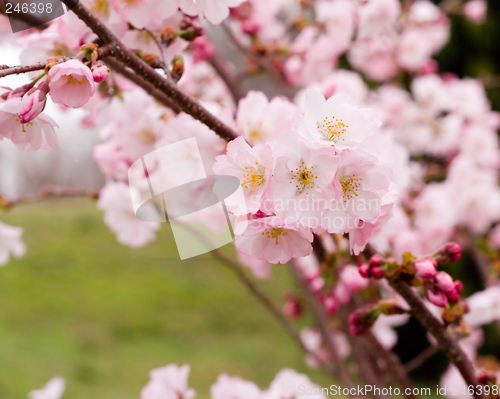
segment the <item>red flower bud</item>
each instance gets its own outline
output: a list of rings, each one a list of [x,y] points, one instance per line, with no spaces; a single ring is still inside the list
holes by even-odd
[[[380,279],[384,277],[386,272],[385,269],[384,269],[380,267],[372,267],[370,271],[372,277],[376,279]]]
[[[361,276],[365,278],[369,278],[370,276],[370,265],[368,264],[364,264],[360,266],[358,270]]]
[[[378,254],[375,254],[377,255],[373,255],[370,259],[370,263],[369,261],[371,267],[377,267],[381,266],[386,263],[385,260],[385,259],[382,255]]]

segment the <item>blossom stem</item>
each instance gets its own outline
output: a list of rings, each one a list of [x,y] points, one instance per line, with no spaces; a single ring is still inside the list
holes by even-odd
[[[73,6],[73,0],[61,0],[65,5],[72,6],[71,10],[106,44],[113,46],[113,56],[130,68],[138,75],[169,97],[185,112],[206,125],[221,137],[229,141],[238,137],[238,133],[220,120],[203,107],[193,98],[181,90],[173,83],[159,74],[151,67],[138,57],[129,49],[97,18],[80,2]]]
[[[443,324],[438,321],[427,308],[419,297],[417,296],[409,285],[397,277],[393,277],[388,279],[391,286],[395,291],[403,297],[410,307],[411,314],[417,318],[420,322],[434,337],[438,341],[438,346],[448,358],[459,370],[467,385],[477,386],[478,382],[474,367],[458,344],[456,340],[447,330]],[[477,399],[483,399],[486,397],[475,392],[473,396]]]

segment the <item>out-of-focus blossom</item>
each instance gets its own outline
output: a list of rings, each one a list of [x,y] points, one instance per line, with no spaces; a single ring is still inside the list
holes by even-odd
[[[322,393],[320,387],[312,382],[306,375],[297,373],[296,371],[289,369],[282,369],[275,377],[271,383],[269,389],[265,393],[265,399],[297,399],[305,397],[313,397],[317,399],[325,399],[325,397]],[[300,392],[302,388],[304,392]]]
[[[195,391],[191,388],[188,387],[188,378],[190,370],[189,365],[178,366],[173,364],[161,368],[152,370],[150,373],[150,380],[146,386],[141,390],[141,399],[177,399],[180,397],[187,399],[193,399],[195,396]]]
[[[38,390],[31,391],[28,395],[30,399],[59,399],[61,398],[66,386],[65,380],[61,377],[55,377],[48,382],[44,387]]]
[[[236,377],[231,377],[226,374],[222,374],[218,376],[216,383],[211,386],[211,399],[259,399],[263,398],[263,393],[256,384],[250,381],[243,380],[242,378]]]
[[[132,205],[131,194],[140,194],[124,183],[114,182],[109,182],[101,191],[99,196],[98,207],[105,212],[104,220],[107,225],[116,235],[117,239],[121,244],[136,248],[141,247],[153,241],[156,237],[155,233],[160,227],[159,222],[146,222],[139,220],[136,216]],[[143,211],[150,215],[156,215],[157,211],[152,203],[147,203],[142,206],[147,208]],[[149,220],[159,220],[152,216]]]
[[[488,6],[486,0],[468,0],[463,6],[463,13],[467,19],[476,23],[481,23],[485,20]]]
[[[278,97],[273,98],[270,102],[263,92],[250,91],[244,99],[240,100],[237,113],[236,120],[237,127],[248,143],[253,144],[263,143],[281,139],[293,129],[293,119],[297,108],[291,103]]]
[[[40,114],[33,120],[25,124],[21,123],[18,113],[21,105],[21,97],[14,97],[0,103],[0,140],[7,138],[11,140],[20,151],[29,152],[34,152],[38,150],[56,150],[60,149],[59,143],[54,128],[58,126],[53,119],[44,114]]]
[[[26,247],[24,243],[21,238],[23,233],[22,228],[11,226],[4,223],[0,221],[0,267],[8,263],[11,255],[15,258],[20,258],[25,255],[26,251]]]

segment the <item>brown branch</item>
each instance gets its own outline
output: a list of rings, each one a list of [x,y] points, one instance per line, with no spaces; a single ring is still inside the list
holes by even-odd
[[[387,386],[380,380],[380,376],[376,373],[377,367],[373,363],[360,337],[356,337],[349,333],[349,324],[348,320],[349,312],[344,305],[338,311],[339,318],[346,333],[347,338],[351,347],[352,355],[359,369],[359,374],[364,384],[374,386],[382,389]],[[378,399],[387,398],[387,395],[376,395],[373,391],[370,396]]]
[[[335,367],[341,382],[349,389],[355,387],[353,379],[350,373],[343,362],[332,342],[331,332],[329,324],[328,315],[324,307],[320,302],[314,292],[311,291],[309,285],[293,262],[290,266],[292,273],[302,290],[306,295],[308,301],[312,311],[318,324],[319,330],[328,353]]]
[[[222,57],[217,54],[215,54],[210,58],[210,62],[212,66],[224,82],[231,94],[236,105],[240,99],[244,97],[245,94],[238,80],[236,75],[229,69],[227,64]]]
[[[414,371],[435,355],[439,350],[438,346],[431,345],[428,347],[414,358],[404,365],[405,368],[407,373]]]
[[[94,199],[98,199],[99,193],[97,190],[76,188],[66,188],[46,187],[42,189],[40,194],[26,196],[11,200],[0,196],[0,208],[9,209],[15,206],[19,205],[35,203],[41,202],[54,199],[65,198],[74,198],[81,197]]]
[[[185,112],[206,125],[221,137],[229,141],[234,139],[239,136],[234,130],[225,124],[202,106],[193,98],[181,90],[175,85],[167,79],[158,74],[156,71],[133,53],[98,19],[80,2],[71,9],[104,43],[114,46],[114,57],[129,67],[138,75],[174,101]],[[67,5],[72,5],[73,0],[60,0]]]
[[[404,367],[395,353],[383,347],[371,331],[368,331],[363,334],[363,337],[372,350],[375,357],[381,359],[385,362],[386,367],[390,374],[396,381],[403,392],[410,391],[410,394],[405,396],[415,399],[419,397],[413,394],[414,387],[409,378]]]
[[[182,111],[179,106],[175,103],[167,96],[162,92],[158,90],[152,85],[142,79],[138,76],[132,71],[115,59],[109,57],[104,59],[105,63],[114,70],[128,79],[146,91],[150,95],[161,103],[169,108],[174,112],[178,114]]]
[[[19,74],[35,71],[42,70],[46,67],[46,63],[38,63],[33,65],[21,66],[9,67],[4,65],[0,66],[0,78],[5,77],[10,75]]]
[[[438,342],[438,347],[443,351],[448,358],[459,370],[467,385],[479,385],[474,367],[458,344],[455,338],[451,335],[440,321],[434,317],[421,300],[414,292],[408,284],[397,277],[393,277],[388,279],[391,286],[397,293],[403,297],[410,307],[411,314],[416,317],[429,333],[430,332]],[[486,397],[480,395],[475,392],[473,396],[477,399],[482,399]]]

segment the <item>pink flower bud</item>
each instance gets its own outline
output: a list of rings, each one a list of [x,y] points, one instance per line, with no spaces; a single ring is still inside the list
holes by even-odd
[[[448,303],[446,295],[441,290],[437,289],[433,291],[430,289],[426,289],[425,293],[426,297],[429,301],[430,302],[436,306],[441,307],[445,307]]]
[[[109,72],[108,68],[105,64],[99,63],[92,68],[92,73],[94,82],[96,83],[100,83],[104,81],[108,78]]]
[[[454,282],[455,286],[455,290],[459,293],[461,293],[463,289],[463,285],[461,281],[457,280]]]
[[[459,292],[455,289],[451,291],[446,293],[448,300],[451,304],[454,304],[458,302],[459,300]]]
[[[372,268],[371,268],[370,272],[373,278],[378,279],[382,279],[385,275],[386,270],[380,267],[374,267]]]
[[[480,23],[484,21],[486,17],[487,9],[487,4],[485,0],[471,0],[464,4],[462,11],[466,18],[473,22]]]
[[[46,93],[42,90],[37,89],[27,92],[23,97],[21,101],[19,110],[18,114],[20,123],[25,124],[31,121],[37,117],[44,110],[46,103]]]
[[[377,306],[378,305],[368,304],[354,311],[349,317],[349,321],[350,327],[349,329],[351,334],[356,336],[362,333],[371,327],[375,322],[380,314],[380,311]]]
[[[80,61],[74,59],[58,64],[52,67],[49,71],[50,82],[49,80],[51,98],[55,103],[74,108],[79,108],[86,104],[95,93],[94,81],[91,70]]]
[[[385,259],[382,255],[378,254],[374,255],[370,258],[370,266],[372,267],[376,267],[381,266],[385,263]]]
[[[291,317],[296,318],[300,317],[302,313],[302,306],[299,300],[295,295],[291,294],[287,294],[286,297],[286,301],[284,309],[285,314],[286,314]]]
[[[427,260],[423,260],[415,262],[414,265],[416,271],[416,275],[421,278],[424,279],[430,279],[437,275],[436,268],[434,265],[430,260],[426,259]]]
[[[447,293],[451,292],[455,290],[455,285],[453,280],[451,276],[445,272],[438,272],[435,277],[436,286],[445,293]]]
[[[361,276],[365,278],[369,278],[370,276],[370,267],[368,264],[364,264],[359,267],[358,271]]]
[[[448,242],[450,243],[445,244],[438,252],[437,256],[438,260],[443,262],[446,263],[451,263],[456,261],[460,259],[462,250],[461,246],[459,244],[452,242]]]
[[[334,296],[332,296],[331,295],[323,298],[323,304],[328,313],[328,314],[332,315],[336,313],[338,308],[338,303]]]

